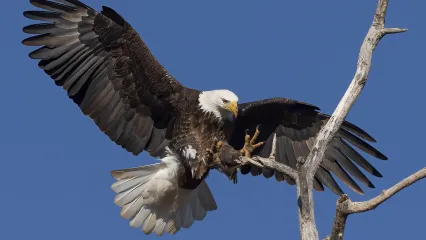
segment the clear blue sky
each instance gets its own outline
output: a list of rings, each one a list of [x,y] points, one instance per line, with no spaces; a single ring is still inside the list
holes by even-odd
[[[182,83],[193,88],[202,89],[227,88],[237,93],[242,101],[281,96],[313,103],[329,114],[333,111],[354,74],[359,47],[371,22],[377,1],[250,1],[246,0],[186,1],[85,0],[97,10],[103,4],[115,9],[126,18],[141,35],[157,58]],[[37,62],[26,57],[32,48],[21,46],[21,40],[27,36],[20,29],[31,22],[22,16],[22,11],[34,8],[27,1],[14,1],[4,4],[0,18],[2,33],[0,66],[2,74],[0,91],[1,111],[0,157],[1,161],[0,239],[73,239],[157,239],[156,235],[146,236],[138,230],[130,228],[127,221],[119,216],[120,208],[113,204],[114,193],[109,189],[113,181],[109,170],[148,164],[154,161],[145,154],[134,157],[110,141],[66,96],[65,92],[37,67]],[[366,189],[366,196],[358,196],[350,191],[350,197],[355,200],[367,199],[426,165],[423,153],[425,146],[425,59],[426,55],[424,17],[425,1],[412,2],[392,0],[389,7],[387,27],[408,27],[410,32],[384,37],[373,57],[373,67],[366,87],[347,118],[370,133],[379,141],[375,145],[390,158],[389,162],[368,158],[385,176],[381,179],[371,177],[377,189]],[[172,237],[166,235],[161,239],[258,239],[264,237],[278,239],[299,239],[295,187],[258,177],[241,177],[238,185],[234,185],[218,172],[210,175],[208,182],[218,204],[218,210],[207,215],[206,219]],[[413,186],[372,212],[350,217],[345,239],[418,239],[425,225],[426,209],[415,207],[426,201],[426,180]],[[330,232],[337,197],[329,191],[315,194],[317,222],[321,238]]]

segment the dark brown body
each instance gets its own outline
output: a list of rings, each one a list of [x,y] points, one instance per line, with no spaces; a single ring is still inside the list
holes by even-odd
[[[215,166],[213,159],[212,153],[218,141],[222,141],[226,144],[229,135],[232,131],[232,122],[220,120],[213,115],[204,113],[199,107],[199,102],[198,98],[200,91],[189,89],[185,89],[186,93],[179,95],[186,99],[177,99],[181,103],[179,111],[174,114],[174,127],[171,136],[171,141],[169,146],[172,151],[179,154],[182,163],[185,169],[184,177],[180,180],[181,188],[194,189],[207,177],[209,170]],[[195,159],[185,157],[184,151],[190,145],[197,153]]]

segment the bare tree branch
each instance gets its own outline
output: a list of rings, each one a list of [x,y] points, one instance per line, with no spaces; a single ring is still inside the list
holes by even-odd
[[[324,157],[325,151],[329,143],[339,129],[345,118],[364,87],[370,71],[373,52],[382,37],[389,33],[405,32],[408,29],[388,29],[384,28],[387,7],[389,0],[379,0],[372,24],[365,38],[360,50],[356,72],[352,81],[343,97],[339,103],[327,124],[322,128],[317,137],[312,150],[307,158],[305,164],[300,168],[297,186],[301,240],[307,240],[318,239],[318,232],[316,226],[314,214],[314,203],[312,190],[313,188],[313,179],[316,172]]]
[[[372,58],[373,53],[379,42],[385,35],[404,32],[408,29],[392,28],[384,28],[387,8],[389,0],[378,0],[378,5],[372,23],[360,49],[356,71],[351,83],[339,103],[334,112],[326,124],[320,131],[317,136],[315,142],[311,151],[307,158],[299,164],[297,171],[283,164],[276,162],[274,157],[267,158],[253,157],[252,159],[246,158],[241,158],[240,162],[244,164],[248,162],[261,167],[269,168],[287,175],[296,181],[298,199],[300,231],[302,240],[318,240],[318,231],[316,226],[314,213],[313,184],[314,175],[324,158],[325,151],[329,143],[339,129],[351,108],[363,89],[367,80],[370,71]],[[339,226],[345,223],[347,215],[338,215],[335,220],[335,225]],[[347,202],[347,196],[344,196],[339,200],[343,202],[338,206],[344,206]]]
[[[346,196],[348,195],[343,195],[337,202],[336,213],[330,239],[333,240],[339,240],[343,239],[344,232],[347,218],[350,214],[359,213],[369,211],[374,209],[381,204],[402,190],[422,179],[426,179],[426,167],[425,167],[401,181],[392,187],[388,189],[383,191],[380,195],[367,201],[361,202],[353,202]]]
[[[240,163],[244,164],[249,163],[257,166],[261,168],[267,168],[279,172],[288,176],[294,180],[297,181],[298,175],[298,171],[284,164],[275,161],[275,158],[263,158],[258,156],[254,156],[251,158],[243,157],[240,159]]]
[[[383,191],[380,195],[368,201],[362,202],[350,202],[349,205],[348,213],[357,213],[369,211],[374,209],[381,204],[390,198],[403,189],[409,186],[422,179],[426,178],[426,167],[425,167],[398,183],[392,187],[388,189]]]
[[[294,180],[296,183],[297,181],[298,175],[298,171],[284,164],[280,163],[275,160],[276,148],[276,135],[274,135],[272,146],[271,154],[270,154],[269,158],[264,158],[257,156],[252,156],[252,158],[242,157],[236,161],[238,162],[242,165],[248,164],[248,163],[252,164],[261,168],[268,168],[281,173],[288,176]]]

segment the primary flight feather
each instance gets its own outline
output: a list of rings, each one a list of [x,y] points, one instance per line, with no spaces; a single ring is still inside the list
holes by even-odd
[[[298,157],[307,157],[318,133],[330,116],[319,112],[318,108],[309,104],[284,98],[274,98],[248,103],[238,104],[238,96],[229,90],[201,91],[185,87],[172,76],[167,71],[154,57],[138,34],[124,18],[110,8],[103,7],[101,13],[76,0],[30,0],[31,4],[44,10],[23,12],[25,17],[45,22],[24,27],[23,32],[35,35],[23,40],[23,44],[29,46],[42,46],[29,54],[31,58],[40,60],[38,65],[54,80],[55,84],[67,91],[69,97],[79,106],[83,113],[93,119],[97,126],[114,142],[136,156],[145,150],[152,156],[160,159],[160,163],[128,169],[112,171],[112,175],[117,181],[111,187],[117,194],[114,202],[122,208],[121,216],[129,220],[132,227],[141,228],[147,234],[154,232],[159,236],[167,232],[174,234],[181,228],[188,228],[197,220],[202,220],[208,212],[216,209],[217,205],[205,181],[210,170],[217,169],[236,182],[238,169],[243,174],[261,175],[294,184],[293,180],[280,173],[250,165],[239,166],[234,160],[242,156],[256,155],[268,158],[275,148],[275,160],[295,169]],[[382,176],[369,162],[348,143],[377,158],[385,160],[385,156],[365,141],[376,141],[363,130],[345,121],[326,151],[324,160],[315,176],[314,189],[324,191],[324,185],[337,194],[344,193],[335,180],[335,176],[357,193],[364,193],[354,179],[369,187],[375,187],[358,167],[377,177]]]

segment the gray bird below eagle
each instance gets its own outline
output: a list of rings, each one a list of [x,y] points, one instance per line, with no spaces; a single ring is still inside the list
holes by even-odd
[[[185,87],[179,82],[157,61],[138,34],[123,17],[110,8],[105,7],[99,12],[76,0],[30,0],[31,4],[44,11],[25,11],[24,16],[30,19],[44,21],[23,28],[24,33],[36,34],[22,41],[25,46],[42,46],[29,54],[31,59],[40,59],[38,66],[54,80],[55,84],[66,90],[69,96],[80,108],[83,113],[93,119],[99,129],[118,145],[137,156],[145,150],[153,157],[160,159],[160,163],[128,169],[112,171],[112,176],[117,180],[111,187],[117,194],[114,202],[121,207],[121,216],[129,220],[132,227],[141,228],[146,235],[153,232],[162,236],[166,231],[173,235],[181,228],[188,228],[197,220],[202,220],[208,212],[216,209],[217,205],[205,181],[210,170],[217,169],[236,183],[238,170],[243,174],[262,175],[268,178],[274,176],[276,180],[294,184],[288,176],[252,165],[239,165],[234,159],[252,154],[267,158],[275,148],[275,160],[296,169],[296,159],[307,156],[321,127],[327,122],[330,116],[322,113],[313,105],[285,98],[275,98],[239,104],[237,95],[228,90],[202,91]],[[336,177],[359,195],[364,192],[352,178],[369,187],[375,187],[358,167],[377,177],[382,176],[352,145],[377,158],[387,160],[385,156],[364,141],[376,142],[368,133],[348,122],[344,123],[326,151],[324,160],[315,176],[314,188],[322,192],[325,186],[338,195],[344,193],[335,180]]]

